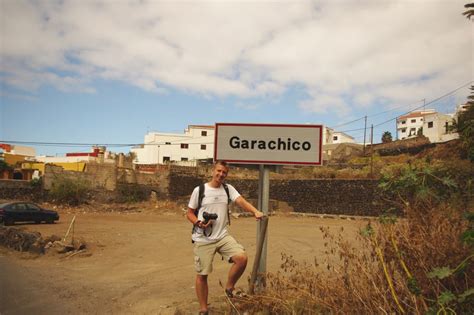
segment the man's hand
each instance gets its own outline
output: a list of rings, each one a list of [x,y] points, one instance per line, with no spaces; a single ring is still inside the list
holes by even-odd
[[[199,221],[196,222],[195,226],[202,229],[206,229],[209,225],[211,225],[213,220],[210,220],[206,223],[199,220]]]
[[[254,215],[257,220],[261,220],[264,216],[265,215],[261,212],[257,210],[254,214]]]

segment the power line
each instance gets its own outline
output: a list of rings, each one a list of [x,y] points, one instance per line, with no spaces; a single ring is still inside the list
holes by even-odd
[[[151,145],[179,145],[183,143],[191,145],[194,144],[213,144],[213,142],[185,142],[190,139],[178,139],[176,140],[168,141],[160,143],[83,143],[61,142],[40,142],[28,141],[6,140],[0,140],[0,143],[13,144],[18,144],[42,146],[51,146],[74,147],[96,146],[117,147],[129,147]],[[397,119],[397,118],[436,102],[452,94],[474,82],[472,80],[459,87],[435,99],[403,114],[390,119],[373,126],[375,128]],[[351,124],[360,120],[365,119],[366,116],[338,125],[329,128],[333,128]],[[346,133],[365,130],[367,128],[357,128],[355,129],[340,131]],[[391,110],[371,115],[366,117],[371,117],[394,110],[393,108]],[[207,136],[201,136],[193,139],[205,138]]]
[[[374,128],[378,126],[386,123],[389,122],[398,117],[406,114],[426,106],[440,100],[441,99],[454,93],[470,84],[474,82],[474,81],[470,81],[462,86],[428,103],[424,102],[421,106],[414,108],[416,109],[411,110],[406,113],[374,126]],[[365,116],[359,118],[348,122],[333,126],[328,127],[331,128],[335,128],[351,124],[358,121],[363,119],[366,117],[373,117],[388,113],[396,110],[410,106],[411,106],[411,104],[408,104],[400,106],[385,111]],[[340,132],[350,132],[355,131],[364,130],[364,128],[360,128],[358,129],[354,129],[343,131]]]
[[[335,128],[351,124],[360,120],[365,119],[365,115],[364,117],[359,118],[355,120],[340,124],[338,125],[328,127],[330,128]]]
[[[0,140],[0,143],[13,144],[33,145],[42,146],[50,146],[73,147],[83,147],[96,146],[117,147],[121,147],[144,146],[149,145],[151,146],[156,145],[160,146],[161,145],[171,145],[190,144],[188,145],[197,144],[212,144],[215,142],[175,142],[179,140],[162,142],[152,143],[130,143],[126,144],[108,143],[78,143],[42,142],[22,141]]]
[[[436,102],[452,94],[474,82],[474,81],[471,81],[439,97],[427,103],[413,109],[401,115],[399,115],[386,121],[385,121],[374,126],[374,128],[382,125],[397,119],[397,118],[415,111],[416,110],[420,109],[426,106]]]

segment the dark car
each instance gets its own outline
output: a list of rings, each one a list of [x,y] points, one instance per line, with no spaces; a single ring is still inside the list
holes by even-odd
[[[59,216],[56,211],[44,209],[37,205],[33,203],[27,202],[12,202],[0,204],[0,222],[2,222],[6,225],[11,225],[17,222],[33,222],[38,223],[44,222],[52,224],[54,221],[59,220]]]

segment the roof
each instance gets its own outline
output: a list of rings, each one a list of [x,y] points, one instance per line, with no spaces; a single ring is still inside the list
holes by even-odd
[[[433,110],[429,110],[431,111],[426,111],[420,112],[422,111],[416,112],[412,112],[406,115],[399,116],[397,119],[397,121],[399,120],[411,118],[422,117],[426,115],[434,114],[437,112]]]
[[[351,139],[353,139],[355,138],[351,136],[346,133],[338,131],[334,131],[333,134],[334,135],[341,135]]]
[[[213,125],[188,125],[188,128],[193,128],[208,129],[213,129],[216,127]]]

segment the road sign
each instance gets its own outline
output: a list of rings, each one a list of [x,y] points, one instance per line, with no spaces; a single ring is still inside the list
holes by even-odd
[[[231,163],[275,165],[283,164],[306,165],[322,165],[322,125],[271,124],[216,123],[215,130],[215,135],[214,160],[224,160]]]

